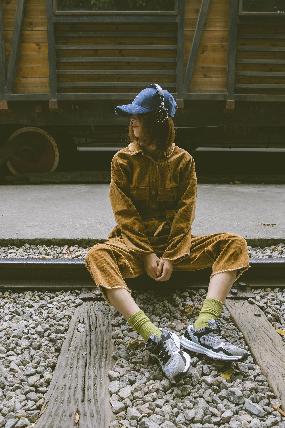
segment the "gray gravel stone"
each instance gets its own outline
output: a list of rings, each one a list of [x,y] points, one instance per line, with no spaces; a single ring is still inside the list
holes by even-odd
[[[122,398],[124,399],[129,397],[131,394],[132,390],[130,386],[127,386],[118,391],[118,395]]]
[[[26,427],[30,425],[30,423],[28,419],[26,418],[20,418],[16,425],[15,424],[15,428]]]
[[[155,423],[159,425],[161,425],[163,422],[164,421],[164,417],[160,415],[154,414],[156,415],[151,415],[149,419],[150,419],[150,421]]]
[[[172,422],[168,421],[165,421],[161,426],[161,428],[176,428],[176,424],[175,426]]]
[[[111,405],[113,413],[116,414],[124,410],[126,406],[125,405],[123,402],[114,400],[111,400]]]
[[[200,407],[196,409],[194,418],[194,422],[199,423],[203,421],[204,415],[204,408]]]
[[[36,385],[39,380],[40,380],[40,377],[37,373],[36,375],[30,376],[28,379],[28,383],[31,387],[32,386]]]
[[[243,393],[240,389],[236,388],[230,388],[228,391],[228,397],[231,402],[235,404],[241,404],[244,402],[244,398]]]
[[[12,361],[10,365],[10,369],[14,372],[18,373],[21,372],[21,371],[17,364],[13,361]]]
[[[28,399],[34,401],[38,400],[38,395],[34,392],[29,392],[26,396]]]
[[[120,373],[112,370],[108,372],[109,379],[112,381],[116,380],[120,378]]]
[[[120,421],[120,426],[127,427],[125,428],[130,428],[132,426],[130,421],[129,421],[125,419],[121,420]]]
[[[185,419],[190,422],[193,420],[194,420],[195,415],[196,411],[195,409],[190,409],[192,410],[186,410],[184,413]]]
[[[246,399],[244,404],[244,408],[249,412],[254,415],[260,417],[264,417],[266,413],[262,408],[262,407],[257,404],[258,403],[253,403],[251,400],[247,399]]]
[[[270,428],[275,426],[276,427],[278,423],[278,422],[274,416],[270,417],[270,416],[266,418],[265,424],[266,428]],[[285,427],[285,424],[284,425]]]
[[[264,426],[264,424],[260,422],[260,420],[256,418],[254,419],[252,419],[252,420],[249,426],[251,427],[249,428],[263,428]]]
[[[121,386],[119,381],[113,381],[112,383],[111,381],[108,388],[111,394],[116,393],[120,390]]]
[[[153,422],[149,419],[144,419],[139,422],[139,428],[159,428],[159,425],[157,423]]]
[[[128,419],[132,420],[136,420],[140,419],[142,415],[141,414],[136,408],[128,408],[127,411],[127,415]]]
[[[31,376],[36,374],[36,370],[31,366],[30,365],[26,366],[24,374],[27,376]]]
[[[242,426],[240,422],[234,419],[232,419],[229,423],[229,427],[232,428],[241,428]]]
[[[244,424],[248,424],[251,423],[252,420],[252,416],[249,414],[243,411],[240,411],[238,415],[236,416],[237,420]]]
[[[13,418],[9,418],[11,419],[8,419],[5,425],[5,428],[14,428],[18,420]]]
[[[223,423],[225,423],[230,421],[233,415],[233,412],[231,410],[227,410],[221,414],[221,419]]]

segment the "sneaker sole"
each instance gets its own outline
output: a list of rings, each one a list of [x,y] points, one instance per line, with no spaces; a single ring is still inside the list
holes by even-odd
[[[183,355],[186,360],[185,367],[185,368],[182,374],[183,375],[187,373],[191,365],[191,358],[189,354],[186,353],[188,352],[183,352]]]
[[[191,359],[190,355],[185,352],[184,351],[183,355],[186,361],[185,366],[185,367],[184,371],[175,377],[176,381],[178,378],[180,379],[186,375],[191,365]],[[176,344],[180,349],[181,347],[181,342],[179,336],[172,332],[174,340]]]
[[[169,380],[173,384],[179,381],[186,376],[188,372],[191,365],[191,358],[189,354],[186,353],[188,352],[183,352],[183,355],[186,361],[184,370],[178,374],[176,376],[172,377],[167,376],[165,372],[164,372],[159,359],[156,354],[151,354],[158,362],[161,368],[165,375]],[[178,348],[181,348],[181,343],[180,339],[176,333],[172,333],[172,337],[175,343]]]
[[[183,371],[183,372],[178,373],[176,376],[172,377],[166,376],[168,375],[164,372],[159,359],[156,355],[152,354],[151,354],[153,358],[157,361],[164,374],[169,380],[173,384],[179,381],[184,378],[187,374],[191,366],[191,358],[189,354],[186,353],[188,352],[183,352],[185,360],[186,358],[185,368]]]
[[[230,356],[225,354],[217,353],[209,349],[203,347],[203,346],[191,341],[190,341],[183,336],[181,338],[181,343],[184,349],[194,352],[200,353],[206,355],[211,358],[219,360],[228,361],[237,361],[245,359],[248,355],[242,356]]]

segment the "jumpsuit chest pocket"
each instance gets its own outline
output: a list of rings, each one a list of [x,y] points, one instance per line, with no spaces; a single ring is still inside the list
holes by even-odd
[[[177,198],[177,186],[170,186],[172,187],[167,187],[159,189],[158,195],[157,199],[160,201],[175,201]]]
[[[149,198],[149,187],[147,186],[143,186],[141,187],[132,187],[130,190],[131,197],[135,200],[148,200]]]

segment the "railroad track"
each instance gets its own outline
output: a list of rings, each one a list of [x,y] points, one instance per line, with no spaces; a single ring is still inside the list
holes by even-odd
[[[85,266],[83,258],[74,259],[62,258],[55,259],[41,258],[0,258],[0,288],[12,288],[21,287],[21,282],[23,282],[23,287],[27,280],[30,284],[29,288],[37,288],[41,287],[37,280],[43,281],[42,288],[69,288],[77,288],[84,283],[84,288],[94,288],[94,284]],[[285,258],[270,258],[266,259],[252,258],[250,261],[251,268],[243,274],[243,280],[250,281],[252,287],[256,284],[268,283],[268,287],[274,287],[276,281],[285,277]],[[173,275],[175,286],[177,286],[177,278],[182,287],[187,285],[200,288],[208,277],[209,269],[204,270],[191,272],[174,272]],[[47,285],[50,280],[50,286]]]
[[[37,290],[82,289],[80,296],[82,303],[75,311],[70,323],[58,360],[39,418],[33,426],[37,428],[77,427],[81,428],[108,427],[112,417],[108,387],[108,372],[111,368],[113,352],[111,318],[110,308],[103,302],[98,289],[94,289],[94,285],[84,264],[84,259],[51,259],[29,258],[18,259],[5,258],[0,260],[0,290]],[[234,322],[242,333],[255,360],[261,369],[279,402],[275,409],[285,418],[285,349],[283,340],[267,319],[264,313],[255,303],[253,289],[257,287],[285,287],[285,258],[251,259],[249,264],[253,267],[243,275],[243,279],[232,290],[226,302],[226,306]],[[204,288],[208,287],[209,269],[193,272],[174,272],[168,287],[159,293],[166,295],[176,289],[191,287]],[[143,276],[138,279],[128,280],[130,286],[145,291],[152,286],[152,281]]]

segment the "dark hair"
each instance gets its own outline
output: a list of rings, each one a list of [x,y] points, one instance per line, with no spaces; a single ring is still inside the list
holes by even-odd
[[[162,123],[156,123],[154,113],[145,113],[137,116],[141,119],[142,129],[142,134],[140,138],[144,141],[152,142],[157,146],[158,150],[163,152],[167,150],[173,140],[175,135],[174,125],[173,118],[169,117]],[[131,123],[130,121],[128,134],[129,136],[129,140],[131,141],[138,140],[134,135]]]

